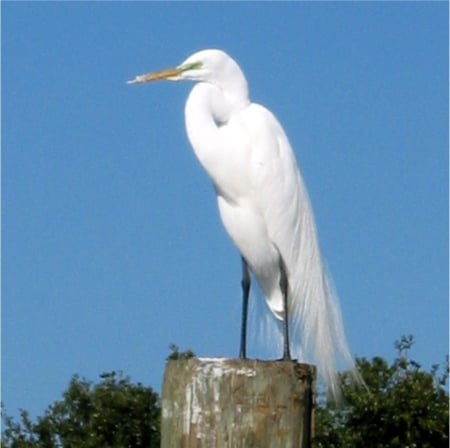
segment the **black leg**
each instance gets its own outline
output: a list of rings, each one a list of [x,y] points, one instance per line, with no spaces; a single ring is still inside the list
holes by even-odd
[[[242,259],[242,279],[241,283],[243,295],[242,319],[241,328],[240,352],[239,357],[245,360],[246,356],[246,341],[247,325],[248,305],[250,286],[251,283],[249,271],[247,263],[243,257]]]
[[[280,281],[279,283],[283,298],[284,315],[283,324],[284,341],[283,350],[283,360],[290,360],[291,358],[289,345],[288,314],[288,282],[286,268],[283,260],[280,253],[279,263],[280,273]]]

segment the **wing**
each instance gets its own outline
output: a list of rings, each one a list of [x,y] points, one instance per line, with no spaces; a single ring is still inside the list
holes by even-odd
[[[289,308],[294,352],[318,365],[319,369],[329,385],[333,394],[338,395],[337,378],[335,372],[337,360],[350,369],[354,364],[348,349],[342,324],[337,296],[335,295],[323,265],[318,243],[313,215],[308,196],[294,155],[284,131],[274,116],[264,107],[253,104],[248,109],[244,118],[245,126],[249,134],[252,148],[251,159],[251,182],[254,201],[263,217],[270,240],[282,256],[288,272],[289,288]]]
[[[251,172],[252,194],[260,212],[263,215],[269,237],[284,259],[289,274],[295,275],[299,263],[300,249],[304,246],[305,232],[307,224],[311,224],[312,215],[306,191],[304,187],[295,157],[284,131],[276,119],[268,110],[261,106],[254,104],[248,110],[246,118],[246,127],[249,133],[252,144],[251,165]]]

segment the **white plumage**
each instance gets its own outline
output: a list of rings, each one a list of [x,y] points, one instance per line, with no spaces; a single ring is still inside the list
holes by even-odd
[[[272,113],[262,106],[249,101],[246,79],[236,62],[221,50],[203,50],[191,56],[176,68],[137,77],[131,83],[139,83],[160,79],[197,81],[188,98],[185,109],[186,128],[190,143],[198,160],[212,181],[216,192],[219,211],[224,227],[262,289],[269,309],[278,320],[284,320],[284,303],[281,284],[280,256],[285,268],[288,286],[287,302],[293,353],[304,361],[314,362],[335,399],[339,393],[336,371],[337,361],[347,368],[353,368],[353,362],[346,343],[337,299],[331,287],[321,259],[311,207],[292,149],[282,128]]]

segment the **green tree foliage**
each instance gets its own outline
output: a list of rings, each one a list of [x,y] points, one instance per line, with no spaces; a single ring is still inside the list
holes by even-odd
[[[407,336],[396,342],[397,356],[392,364],[377,356],[370,361],[364,358],[358,359],[357,364],[368,390],[362,390],[351,383],[349,375],[342,375],[345,404],[338,410],[323,400],[319,401],[316,410],[316,434],[314,448],[416,448],[449,448],[449,396],[446,388],[448,384],[448,358],[444,372],[440,371],[438,365],[433,366],[430,372],[423,371],[420,364],[409,358],[408,353],[414,342],[412,336]]]
[[[167,360],[185,360],[191,358],[193,358],[195,355],[193,351],[189,349],[183,352],[180,352],[178,346],[174,344],[171,344],[169,348],[170,349],[170,353],[168,357],[167,356]]]
[[[131,383],[128,377],[124,377],[121,373],[112,372],[101,375],[99,384],[94,384],[77,376],[73,377],[61,400],[49,406],[43,417],[38,417],[36,423],[32,423],[26,411],[21,411],[21,422],[17,423],[3,413],[4,427],[2,438],[2,446],[6,448],[81,448],[136,448],[140,447],[155,448],[160,446],[160,407],[158,395],[150,388]]]

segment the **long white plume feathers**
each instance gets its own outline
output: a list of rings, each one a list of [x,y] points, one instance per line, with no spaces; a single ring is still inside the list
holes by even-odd
[[[337,403],[340,399],[340,390],[337,373],[338,367],[353,370],[356,381],[360,381],[358,374],[354,369],[354,361],[349,351],[342,322],[338,298],[321,256],[312,211],[307,193],[299,173],[299,186],[297,202],[293,207],[299,207],[296,211],[300,217],[294,229],[295,237],[291,239],[296,242],[295,246],[291,244],[281,248],[283,256],[287,258],[286,265],[290,269],[288,273],[290,285],[289,314],[293,355],[316,365],[319,373],[328,388],[329,394]]]

